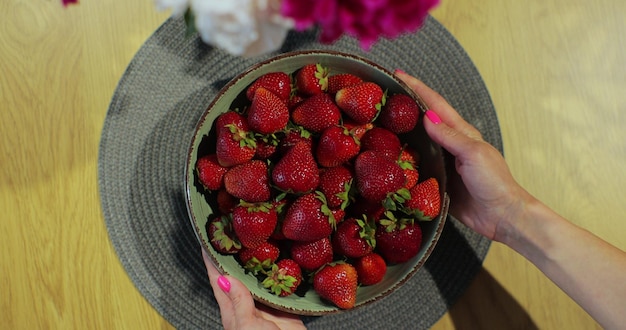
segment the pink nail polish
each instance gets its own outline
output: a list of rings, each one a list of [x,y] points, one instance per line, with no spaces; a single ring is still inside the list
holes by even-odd
[[[231,284],[225,276],[221,275],[220,275],[217,280],[218,285],[223,291],[227,293],[229,292],[231,288]]]
[[[395,73],[396,73],[406,74],[407,73],[402,70],[400,69],[395,69]]]
[[[426,117],[433,123],[435,124],[439,124],[442,122],[440,118],[435,112],[431,110],[427,110],[425,113]]]

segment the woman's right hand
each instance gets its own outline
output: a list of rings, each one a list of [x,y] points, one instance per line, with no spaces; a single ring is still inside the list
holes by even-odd
[[[451,200],[450,213],[473,230],[493,240],[501,241],[504,234],[497,231],[502,221],[515,221],[524,210],[526,204],[534,199],[514,179],[503,157],[498,150],[484,140],[478,130],[463,119],[447,102],[442,96],[417,79],[397,69],[395,75],[406,83],[410,87],[425,101],[429,108],[423,121],[426,130],[431,139],[440,145],[455,157],[456,173],[450,173],[448,190]]]

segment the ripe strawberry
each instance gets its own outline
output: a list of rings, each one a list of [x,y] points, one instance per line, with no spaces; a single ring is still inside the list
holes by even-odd
[[[368,150],[360,153],[357,157],[355,163],[355,175],[357,184],[357,188],[362,197],[373,203],[380,203],[392,194],[397,192],[404,186],[405,182],[404,172],[396,162],[375,151]]]
[[[275,165],[272,172],[272,181],[277,188],[283,191],[298,194],[308,193],[314,190],[319,185],[319,171],[310,147],[304,142],[299,142],[290,149],[287,152]]]
[[[369,219],[376,222],[381,218],[386,210],[384,208],[382,203],[372,203],[363,198],[357,198],[354,202],[350,203],[345,213],[358,216],[364,215]]]
[[[291,92],[291,80],[288,74],[281,72],[271,72],[266,74],[265,74],[255,80],[246,90],[246,96],[248,100],[252,101],[255,93],[258,88],[262,87],[270,91],[280,98],[284,103],[289,99]]]
[[[413,223],[404,219],[396,219],[390,212],[386,212],[387,219],[381,219],[377,228],[375,237],[377,244],[377,250],[380,254],[387,262],[392,264],[405,262],[415,256],[420,250],[422,239],[422,233],[421,228],[418,223]]]
[[[237,206],[240,200],[233,196],[224,189],[220,189],[217,193],[216,200],[219,211],[223,214],[227,214],[231,213],[235,206]]]
[[[211,190],[217,190],[223,188],[224,185],[223,178],[224,175],[229,169],[220,165],[215,154],[209,154],[198,159],[196,163],[196,169],[199,181],[206,189]]]
[[[398,163],[404,171],[406,179],[405,188],[410,190],[412,188],[418,183],[419,179],[419,173],[418,169],[419,155],[416,150],[406,145],[402,150]]]
[[[404,187],[405,188],[409,190],[413,188],[418,183],[419,179],[419,173],[417,169],[409,165],[407,168],[407,165],[400,164],[400,165],[403,169],[405,176],[406,179]]]
[[[328,86],[328,80],[329,70],[320,64],[309,64],[304,66],[296,72],[295,79],[295,83],[297,92],[305,95],[309,95],[319,94],[327,90]]]
[[[345,165],[338,166],[324,169],[320,174],[320,178],[319,189],[326,197],[329,208],[333,209],[338,208],[345,210],[349,203],[351,198],[350,194],[354,177],[352,171]]]
[[[373,122],[378,115],[382,106],[384,105],[385,97],[382,88],[373,82],[363,82],[362,83],[348,87],[338,91],[335,96],[335,100],[339,108],[349,117],[359,124],[364,124],[369,122]]]
[[[345,218],[346,212],[346,211],[340,208],[332,208],[330,209],[332,214],[335,219],[336,224],[343,222]]]
[[[313,144],[313,140],[310,132],[302,127],[294,127],[286,130],[284,137],[279,141],[278,146],[278,152],[284,155],[293,146],[299,142],[305,142],[312,151],[314,147]]]
[[[397,134],[406,133],[412,130],[417,124],[419,116],[419,107],[413,98],[405,94],[394,94],[388,98],[385,105],[378,118],[382,127],[384,127]]]
[[[271,192],[269,184],[269,177],[267,164],[263,161],[259,160],[252,160],[246,163],[232,167],[224,175],[224,184],[226,191],[235,197],[251,203],[268,201],[271,196]]]
[[[361,139],[361,151],[372,150],[378,151],[396,162],[399,158],[402,150],[402,145],[398,136],[394,133],[382,127],[374,127],[366,132]]]
[[[277,146],[279,142],[277,138],[276,138],[274,134],[264,135],[257,137],[257,146],[255,154],[255,158],[258,159],[265,160],[270,158],[274,155],[277,150]]]
[[[312,241],[327,237],[331,234],[335,226],[335,219],[327,205],[324,195],[320,192],[306,194],[296,199],[288,209],[282,224],[282,229],[283,233],[286,238],[298,241]]]
[[[256,146],[256,142],[250,130],[246,119],[241,115],[232,111],[229,111],[219,116],[216,121],[217,138],[216,147],[216,154],[219,164],[225,167],[230,167],[248,162],[254,157]]]
[[[280,98],[270,91],[263,87],[259,87],[254,94],[248,113],[247,119],[250,128],[257,133],[266,134],[271,134],[284,129],[289,121],[289,111],[286,104]]]
[[[336,94],[340,90],[347,87],[355,85],[364,81],[359,77],[355,75],[348,73],[344,73],[342,74],[338,74],[332,75],[328,77],[328,85],[327,92],[330,94]]]
[[[333,261],[333,250],[331,242],[327,236],[318,240],[310,241],[293,241],[290,252],[291,258],[304,270],[314,272],[324,265]]]
[[[360,140],[366,132],[373,128],[374,127],[373,123],[359,124],[358,124],[351,119],[346,117],[344,117],[342,121],[344,127],[350,131],[350,133]]]
[[[339,262],[326,265],[315,274],[313,280],[313,286],[315,291],[321,297],[331,302],[341,309],[349,309],[355,306],[356,300],[356,296],[358,284],[358,276],[354,267],[348,263]]]
[[[291,119],[295,124],[299,125],[312,132],[318,133],[329,127],[334,126],[339,124],[341,117],[341,112],[330,96],[325,93],[324,93],[311,96],[299,104],[291,113]]]
[[[376,244],[375,235],[375,229],[362,219],[349,218],[338,225],[337,229],[332,238],[333,249],[335,253],[350,258],[358,258],[372,252]]]
[[[297,94],[292,94],[287,102],[287,106],[291,113],[291,111],[292,111],[306,99],[306,98],[302,96]]]
[[[280,250],[277,244],[273,241],[266,241],[254,248],[242,247],[238,254],[240,262],[245,269],[256,274],[260,271],[270,269],[280,255]]]
[[[360,142],[346,129],[340,126],[332,126],[325,129],[322,133],[319,139],[316,150],[316,157],[319,164],[324,167],[335,167],[347,162],[359,153],[360,149]]]
[[[384,277],[387,268],[386,263],[382,257],[379,254],[372,252],[356,260],[353,264],[357,272],[358,280],[361,285],[373,285],[381,282]]]
[[[418,184],[410,190],[411,198],[404,203],[406,213],[416,216],[419,220],[431,220],[439,215],[441,204],[438,182],[436,178],[432,177]]]
[[[235,207],[232,213],[232,218],[233,228],[238,238],[242,245],[248,248],[254,248],[267,241],[274,231],[277,223],[277,214],[271,203],[264,203],[252,204],[244,202]]]
[[[282,297],[288,296],[294,293],[302,281],[302,273],[298,264],[294,261],[290,259],[281,259],[271,267],[271,268],[267,273],[267,277],[263,280],[262,285],[276,295]]]
[[[219,253],[226,254],[236,254],[242,247],[240,243],[237,239],[232,226],[232,219],[226,215],[218,217],[216,216],[209,220],[206,225],[206,229],[209,240],[211,244]]]

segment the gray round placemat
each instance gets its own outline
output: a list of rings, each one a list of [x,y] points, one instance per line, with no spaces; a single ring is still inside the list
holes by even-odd
[[[137,288],[155,309],[175,327],[180,329],[221,328],[219,310],[212,293],[201,257],[200,248],[187,215],[183,177],[186,155],[197,121],[218,90],[233,77],[255,63],[276,54],[248,59],[234,57],[204,44],[197,38],[185,38],[185,26],[182,19],[169,19],[147,40],[130,63],[113,96],[102,131],[99,155],[99,186],[103,213],[110,238],[122,264]],[[368,52],[362,51],[355,40],[346,37],[331,45],[322,45],[316,42],[314,32],[291,33],[281,52],[309,49],[331,49],[363,56],[391,70],[398,68],[417,76],[443,95],[470,122],[482,132],[486,140],[502,151],[502,142],[496,113],[486,87],[472,62],[459,44],[435,19],[429,17],[419,32],[392,41],[382,40]],[[378,329],[422,329],[430,327],[439,320],[474,278],[489,248],[490,241],[470,231],[450,216],[437,246],[425,266],[402,289],[375,303],[357,310],[329,316],[303,318],[309,329]]]

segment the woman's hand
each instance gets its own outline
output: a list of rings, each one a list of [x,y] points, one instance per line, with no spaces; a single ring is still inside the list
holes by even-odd
[[[209,278],[214,294],[220,308],[221,317],[223,325],[226,330],[245,329],[305,329],[304,325],[300,318],[296,315],[281,312],[260,304],[257,306],[254,301],[250,292],[244,284],[235,278],[228,276],[221,275],[204,250],[202,248],[202,254],[204,262],[206,266]]]
[[[502,221],[514,221],[525,208],[525,204],[534,199],[513,178],[500,152],[488,143],[484,141],[479,131],[463,119],[447,102],[444,98],[417,79],[397,69],[395,74],[417,93],[425,101],[429,108],[424,121],[425,128],[430,137],[455,157],[456,173],[450,173],[450,182],[448,189],[451,199],[451,206],[450,213],[476,232],[494,240],[500,240],[498,229]]]

